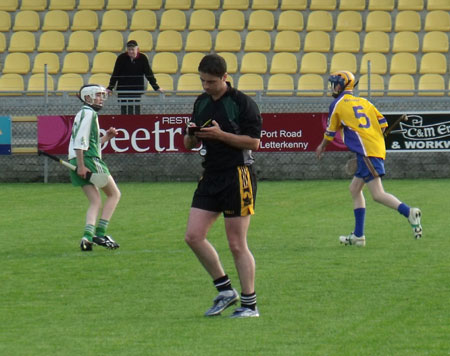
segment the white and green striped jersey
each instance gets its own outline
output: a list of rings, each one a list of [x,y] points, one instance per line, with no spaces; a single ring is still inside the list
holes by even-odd
[[[74,120],[71,137],[69,145],[69,153],[68,158],[71,159],[76,158],[75,150],[80,149],[84,151],[84,156],[101,158],[101,146],[100,133],[98,119],[98,113],[85,104],[77,114]]]

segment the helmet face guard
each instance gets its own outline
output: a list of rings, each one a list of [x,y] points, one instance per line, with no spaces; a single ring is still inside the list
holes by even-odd
[[[88,84],[81,87],[78,96],[82,102],[91,107],[96,111],[100,110],[103,106],[103,102],[107,100],[108,95],[107,94],[106,88],[96,84]],[[100,103],[96,103],[98,95],[98,93],[101,99]],[[85,98],[88,97],[89,101]]]
[[[337,97],[344,91],[351,91],[355,88],[358,83],[355,79],[353,73],[346,71],[338,71],[340,72],[335,72],[331,74],[328,80],[329,84],[329,88],[331,92],[333,97]]]

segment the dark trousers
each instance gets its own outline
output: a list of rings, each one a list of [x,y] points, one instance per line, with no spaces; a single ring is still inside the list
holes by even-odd
[[[139,115],[140,113],[140,98],[134,98],[132,99],[128,98],[126,99],[124,98],[119,100],[121,104],[121,114],[124,115]]]

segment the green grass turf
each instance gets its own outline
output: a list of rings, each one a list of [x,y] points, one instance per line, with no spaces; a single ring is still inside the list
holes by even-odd
[[[424,238],[416,241],[406,220],[396,212],[373,202],[367,191],[366,248],[339,246],[338,235],[349,233],[353,227],[353,212],[347,180],[259,182],[256,214],[253,218],[249,233],[249,244],[257,263],[256,289],[261,318],[237,320],[227,318],[231,310],[216,318],[202,317],[216,293],[209,277],[184,242],[185,227],[195,183],[120,184],[122,199],[110,224],[109,232],[122,246],[113,252],[98,247],[91,253],[81,253],[79,244],[87,202],[79,189],[67,184],[0,184],[3,207],[0,212],[2,246],[0,254],[0,355],[289,355],[450,355],[450,269],[448,224],[449,210],[448,195],[450,180],[385,180],[385,189],[412,206],[419,206],[423,213]],[[239,289],[238,279],[224,236],[222,217],[210,231],[210,239],[216,247],[235,286]]]

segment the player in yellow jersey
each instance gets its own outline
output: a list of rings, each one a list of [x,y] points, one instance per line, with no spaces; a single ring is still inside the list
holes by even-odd
[[[392,195],[384,191],[381,179],[385,175],[384,162],[386,154],[383,132],[387,126],[387,121],[371,102],[366,99],[353,95],[353,90],[357,83],[353,74],[347,71],[340,71],[331,74],[328,80],[334,99],[329,108],[328,125],[322,141],[316,149],[316,156],[320,159],[326,147],[334,138],[337,132],[341,132],[344,142],[348,149],[356,154],[357,162],[357,168],[349,188],[353,201],[355,221],[354,231],[350,235],[339,237],[340,242],[347,245],[365,246],[364,226],[365,216],[365,200],[362,190],[366,183],[374,201],[396,210],[407,218],[413,229],[415,239],[422,238],[421,211],[417,208],[411,208]]]

